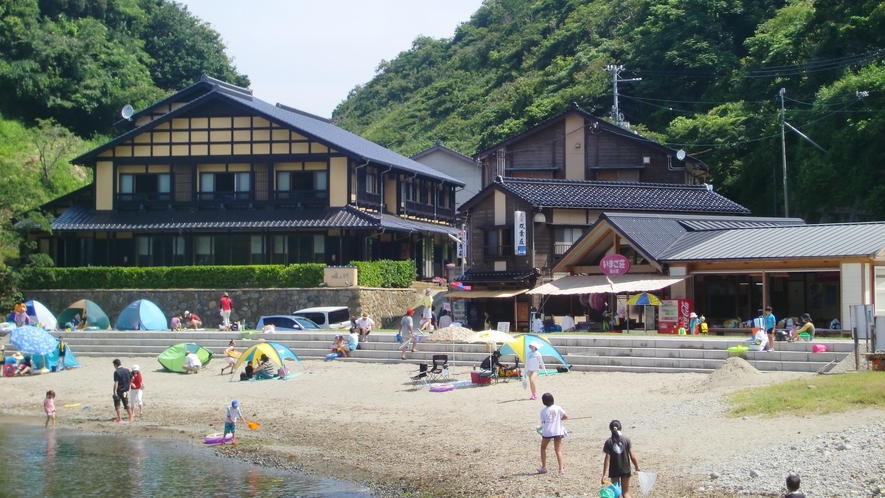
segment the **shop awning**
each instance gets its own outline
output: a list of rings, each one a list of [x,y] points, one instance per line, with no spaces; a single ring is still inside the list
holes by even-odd
[[[607,280],[605,275],[575,276],[569,276],[558,279],[528,291],[528,294],[537,295],[571,295],[597,293],[631,293],[657,290],[668,287],[681,281],[687,277],[673,277],[665,275],[647,274],[626,275],[610,277],[611,283]]]
[[[519,289],[515,290],[473,290],[467,291],[461,290],[449,292],[446,296],[448,298],[464,299],[465,298],[510,298],[527,292],[529,289]]]

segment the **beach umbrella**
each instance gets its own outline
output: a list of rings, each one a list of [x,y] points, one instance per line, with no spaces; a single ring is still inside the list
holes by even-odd
[[[488,344],[507,343],[513,343],[517,341],[512,335],[498,330],[485,330],[483,331],[475,332],[465,341],[469,343],[484,343]]]
[[[42,328],[34,326],[26,325],[12,330],[10,334],[9,342],[23,353],[42,355],[50,354],[58,347],[58,340]]]
[[[460,342],[467,342],[467,339],[473,335],[473,331],[467,328],[460,326],[452,325],[452,326],[441,328],[429,334],[425,335],[422,341],[444,344],[451,343],[453,346],[452,355],[453,365],[454,361],[455,349],[454,344]],[[454,373],[454,368],[449,369]]]
[[[646,293],[643,292],[635,295],[628,299],[626,303],[628,305],[658,306],[660,306],[661,302],[655,295]]]
[[[635,295],[628,299],[626,303],[628,305],[657,306],[661,306],[661,301],[654,295],[643,292]],[[645,327],[646,332],[647,330],[647,321],[643,320]],[[628,313],[627,321],[627,325],[629,330],[629,315]]]

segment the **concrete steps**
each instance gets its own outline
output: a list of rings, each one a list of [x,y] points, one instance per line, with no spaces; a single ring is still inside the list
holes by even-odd
[[[683,372],[707,373],[714,370],[729,357],[726,347],[744,343],[744,341],[725,337],[693,337],[606,335],[573,335],[566,332],[546,335],[576,371]],[[253,339],[248,341],[241,332],[211,331],[122,332],[118,331],[85,332],[81,331],[64,333],[66,340],[78,356],[105,356],[155,357],[171,345],[182,342],[195,342],[218,354],[223,352],[231,338],[236,339],[238,349],[243,350],[261,338],[286,345],[302,359],[322,359],[328,354],[336,332],[303,332],[245,336]],[[741,356],[760,371],[783,371],[814,372],[831,361],[844,359],[854,346],[848,340],[821,340],[810,343],[776,343],[776,352],[747,352]],[[407,355],[410,362],[430,362],[433,354],[448,354],[453,367],[470,368],[479,364],[488,353],[484,344],[439,344],[422,341],[416,353]],[[393,332],[376,332],[371,333],[370,342],[362,343],[352,357],[337,361],[383,362],[400,362],[400,351]],[[827,353],[811,353],[813,344],[825,344],[829,348]],[[554,369],[559,363],[552,359],[547,366]],[[513,357],[507,356],[504,363],[512,363]]]

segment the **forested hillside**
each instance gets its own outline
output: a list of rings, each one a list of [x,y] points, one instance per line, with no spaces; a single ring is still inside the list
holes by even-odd
[[[714,185],[719,192],[751,208],[756,215],[784,215],[779,91],[784,88],[785,120],[823,148],[825,154],[787,128],[786,141],[790,214],[814,221],[885,219],[885,115],[885,2],[791,0],[733,1],[691,0],[486,0],[483,6],[447,40],[420,37],[394,60],[380,62],[375,78],[355,88],[333,114],[339,125],[407,155],[431,146],[436,140],[469,155],[565,110],[574,102],[601,117],[609,117],[612,104],[612,75],[604,69],[610,63],[624,66],[621,78],[642,78],[641,82],[620,84],[621,112],[632,128],[703,160],[711,166]]]
[[[89,183],[91,171],[71,166],[68,160],[113,136],[111,125],[120,118],[120,109],[127,103],[138,109],[196,81],[205,73],[238,85],[249,86],[248,78],[238,73],[226,54],[219,34],[179,4],[165,0],[0,0],[0,173],[4,181],[0,184],[0,296],[7,296],[15,286],[15,268],[24,264],[41,263],[27,258],[17,259],[21,230],[36,224],[19,223],[19,231],[13,230],[13,221],[28,218],[28,212],[45,202]],[[46,223],[39,215],[34,215],[34,223]]]

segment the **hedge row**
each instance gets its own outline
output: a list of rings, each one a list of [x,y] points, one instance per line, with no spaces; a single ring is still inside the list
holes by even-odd
[[[320,286],[324,279],[324,264],[296,264],[290,265],[211,266],[147,267],[78,267],[74,268],[30,267],[22,270],[22,287],[27,290],[68,289],[165,289],[188,288],[310,288]],[[352,262],[358,269],[358,285],[367,287],[402,288],[409,287],[416,277],[414,261],[379,260],[372,262]]]
[[[358,282],[359,286],[385,288],[406,288],[410,286],[417,276],[415,264],[413,260],[400,261],[386,260],[380,260],[371,262],[351,262],[350,265],[358,267]]]

